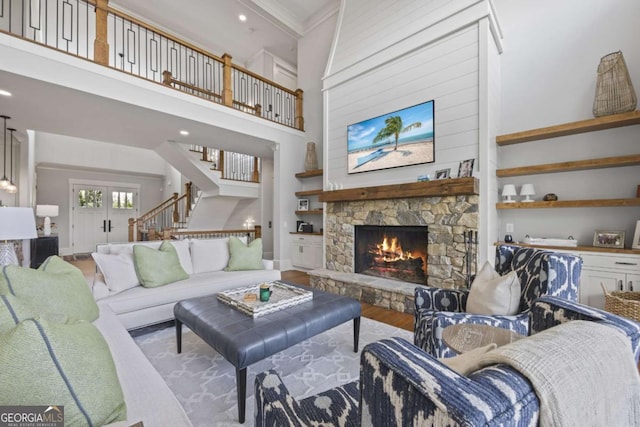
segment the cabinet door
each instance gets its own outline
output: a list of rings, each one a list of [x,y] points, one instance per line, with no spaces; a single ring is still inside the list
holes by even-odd
[[[640,292],[640,274],[627,274],[626,277],[626,290]]]
[[[626,274],[617,272],[594,270],[583,270],[579,290],[579,302],[590,306],[603,309],[605,300],[603,291],[601,285],[602,282],[609,291],[622,290],[625,286]]]
[[[291,247],[291,257],[292,265],[297,266],[302,266],[303,260],[304,246],[301,242],[293,241]]]

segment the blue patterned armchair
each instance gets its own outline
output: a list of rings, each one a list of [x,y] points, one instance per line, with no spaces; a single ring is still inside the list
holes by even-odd
[[[495,269],[501,276],[510,271],[516,271],[521,284],[521,296],[518,314],[510,316],[496,315],[484,315],[465,313],[468,290],[443,289],[432,287],[417,287],[415,291],[414,332],[414,344],[437,358],[454,356],[455,352],[446,345],[442,339],[442,332],[447,326],[464,323],[471,324],[485,324],[508,329],[523,335],[528,335],[529,327],[528,313],[535,298],[547,295],[556,296],[572,301],[577,301],[582,262],[581,257],[541,249],[520,247],[515,245],[498,245],[496,249]]]
[[[257,375],[255,383],[255,426],[299,426],[320,425],[343,426],[392,426],[428,425],[439,426],[465,425],[470,426],[525,426],[537,424],[540,408],[539,400],[530,382],[519,372],[504,364],[493,365],[476,371],[467,376],[459,375],[419,348],[400,338],[390,338],[367,345],[361,353],[360,382],[353,382],[299,401],[291,395],[275,371],[268,371]],[[559,298],[547,296],[536,300],[528,313],[532,334],[571,320],[583,320],[599,322],[617,329],[627,337],[637,364],[640,353],[640,324],[603,311]]]

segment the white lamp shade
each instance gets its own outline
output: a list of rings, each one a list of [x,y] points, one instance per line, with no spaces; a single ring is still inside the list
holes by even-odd
[[[521,189],[520,195],[523,196],[532,196],[536,194],[535,191],[533,184],[524,184]]]
[[[37,205],[36,208],[36,216],[41,217],[57,217],[59,214],[59,207],[56,205]]]
[[[14,240],[32,239],[37,237],[35,219],[32,208],[12,207],[0,208],[0,241]]]
[[[515,185],[511,184],[506,184],[503,186],[502,195],[503,196],[505,197],[510,196],[516,196],[517,194]]]

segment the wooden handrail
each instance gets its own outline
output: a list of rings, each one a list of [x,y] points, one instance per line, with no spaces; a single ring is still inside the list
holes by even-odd
[[[297,96],[297,90],[302,92],[301,88],[294,91],[278,84],[277,82],[270,81],[259,75],[247,69],[235,64],[231,64],[231,67],[237,70],[249,75],[272,86],[289,93],[293,96]]]
[[[144,22],[136,18],[110,6],[106,7],[109,12],[126,19],[138,25],[146,28],[158,34],[171,40],[187,47],[195,51],[213,59],[220,62],[224,62],[223,59],[192,44],[179,39],[177,36],[168,33],[158,28]]]
[[[191,90],[199,92],[204,94],[218,99],[222,99],[222,95],[216,93],[196,86],[173,78],[171,72],[166,69],[163,73],[163,84],[167,86],[171,86],[172,84],[176,84]]]

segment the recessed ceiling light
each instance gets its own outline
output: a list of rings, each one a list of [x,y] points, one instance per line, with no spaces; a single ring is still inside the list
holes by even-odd
[[[238,18],[241,22],[245,22],[247,20],[247,16],[243,14],[240,14],[239,13]]]
[[[181,130],[180,133],[180,134],[184,136],[188,136],[189,134],[189,132],[185,130]]]
[[[12,94],[8,91],[1,89],[0,90],[0,95],[5,96],[12,96]]]

